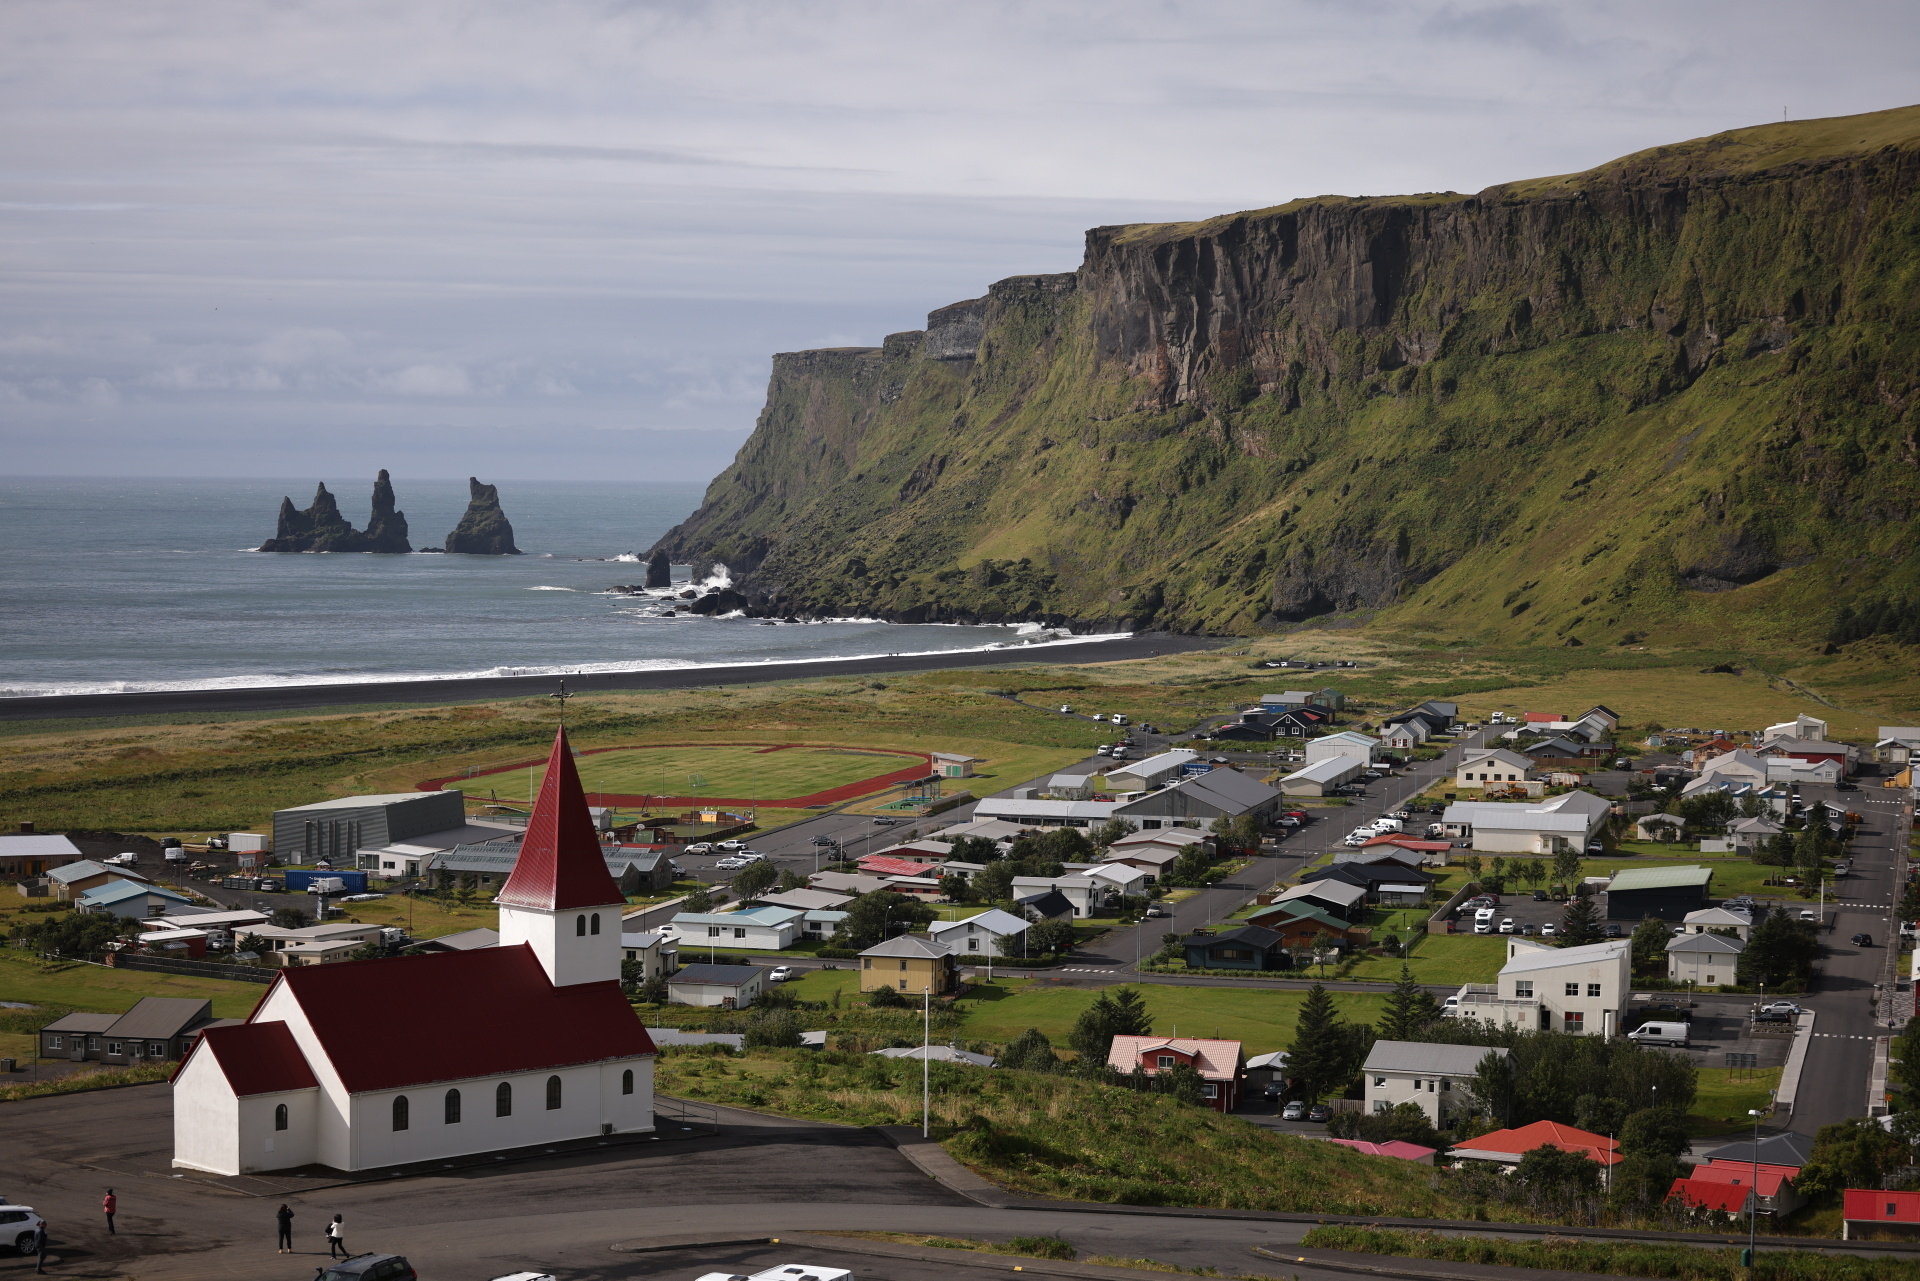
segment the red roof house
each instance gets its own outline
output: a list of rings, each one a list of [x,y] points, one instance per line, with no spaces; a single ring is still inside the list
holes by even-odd
[[[1556,713],[1542,713],[1530,712],[1523,714],[1523,722],[1527,724],[1564,723],[1564,717]]]
[[[1486,1160],[1512,1165],[1517,1164],[1526,1152],[1545,1146],[1583,1154],[1605,1166],[1612,1166],[1621,1160],[1614,1139],[1550,1121],[1539,1121],[1526,1126],[1492,1132],[1454,1146],[1450,1153],[1455,1159]]]
[[[1388,834],[1369,839],[1359,848],[1363,849],[1378,846],[1388,845],[1395,846],[1415,854],[1444,853],[1452,848],[1451,842],[1444,840],[1430,840],[1395,834]]]
[[[1326,1141],[1371,1155],[1384,1156],[1427,1165],[1434,1165],[1436,1149],[1393,1139],[1383,1143],[1376,1143],[1360,1140],[1330,1139]]]
[[[620,986],[622,897],[608,873],[563,730],[559,733],[515,871],[501,890],[499,946],[281,970],[243,1026],[210,1029],[182,1062],[174,1078],[175,1166],[231,1175],[315,1164],[357,1171],[652,1128],[652,1043]]]
[[[1762,1213],[1787,1214],[1797,1209],[1805,1202],[1792,1185],[1799,1173],[1799,1167],[1727,1160],[1711,1160],[1706,1164],[1694,1166],[1688,1181],[1694,1183],[1708,1183],[1744,1187],[1757,1187],[1759,1192],[1758,1210]]]
[[[1746,1214],[1752,1194],[1752,1186],[1683,1177],[1675,1179],[1667,1197],[1668,1201],[1679,1201],[1690,1209],[1705,1211],[1716,1211],[1731,1215]]]
[[[857,865],[863,873],[880,876],[928,877],[938,875],[938,865],[878,854],[860,858]]]
[[[1203,1096],[1208,1105],[1222,1112],[1231,1112],[1237,1104],[1245,1073],[1245,1061],[1240,1041],[1115,1035],[1110,1044],[1109,1065],[1122,1074],[1138,1069],[1151,1077],[1183,1065],[1194,1067],[1203,1079]]]
[[[1920,1236],[1920,1192],[1861,1189],[1845,1189],[1843,1205],[1843,1240],[1853,1240],[1855,1233],[1903,1237]]]

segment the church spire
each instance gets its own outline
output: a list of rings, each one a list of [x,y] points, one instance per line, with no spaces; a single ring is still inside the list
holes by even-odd
[[[538,798],[529,821],[515,868],[496,898],[499,905],[556,911],[624,903],[624,897],[608,872],[564,727],[558,729]]]

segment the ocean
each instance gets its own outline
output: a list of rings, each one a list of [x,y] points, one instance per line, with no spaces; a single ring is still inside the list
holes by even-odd
[[[316,480],[8,478],[0,487],[0,697],[355,683],[468,676],[536,675],[815,661],[830,671],[833,659],[1076,643],[1037,627],[904,625],[857,619],[778,625],[741,618],[662,617],[662,601],[611,594],[611,586],[644,583],[645,564],[619,559],[640,553],[698,506],[703,485],[524,482],[490,476],[524,556],[269,554],[248,550],[274,534],[282,494],[305,508]],[[439,546],[466,508],[465,481],[393,479],[415,546]],[[325,480],[349,522],[365,528],[372,474]]]

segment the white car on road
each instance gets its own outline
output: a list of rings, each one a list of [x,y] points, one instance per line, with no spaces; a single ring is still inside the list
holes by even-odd
[[[784,982],[794,978],[793,967],[782,965],[773,968],[768,974],[768,981],[776,983]]]
[[[26,1256],[33,1252],[35,1233],[42,1223],[42,1219],[31,1207],[7,1204],[0,1204],[0,1244],[11,1245],[19,1255]]]
[[[851,1270],[820,1265],[786,1265],[751,1274],[734,1274],[722,1272],[710,1272],[702,1275],[696,1281],[851,1281],[854,1274]]]

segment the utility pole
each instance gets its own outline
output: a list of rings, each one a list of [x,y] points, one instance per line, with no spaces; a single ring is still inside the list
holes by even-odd
[[[923,1139],[930,1138],[930,986],[923,989],[923,1045],[922,1049],[923,1077]]]

